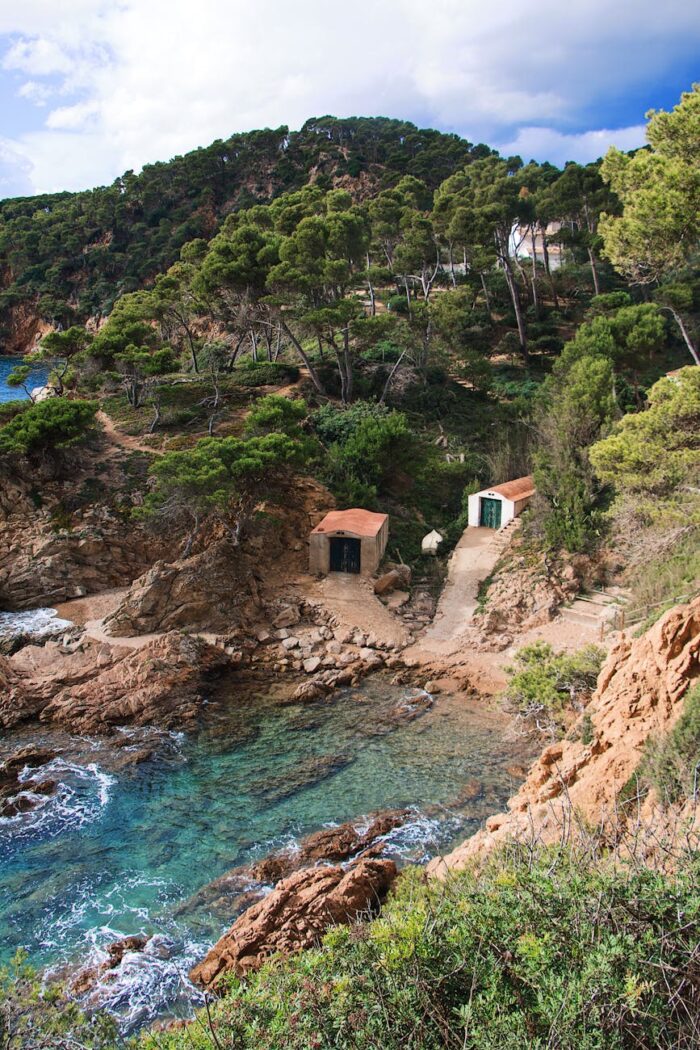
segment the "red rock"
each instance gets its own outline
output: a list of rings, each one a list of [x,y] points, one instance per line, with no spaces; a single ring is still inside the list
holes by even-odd
[[[269,956],[277,952],[290,953],[314,946],[329,926],[352,922],[361,914],[378,909],[396,875],[396,867],[392,861],[368,859],[359,862],[346,870],[338,866],[307,869],[295,873],[281,882],[261,901],[244,912],[190,974],[192,980],[205,987],[213,987],[223,975],[231,972],[242,975],[261,966]]]

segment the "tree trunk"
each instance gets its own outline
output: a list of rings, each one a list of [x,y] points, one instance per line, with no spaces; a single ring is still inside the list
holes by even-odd
[[[454,264],[453,249],[451,241],[448,245],[449,266],[451,282],[454,289],[456,286],[456,278]]]
[[[503,259],[504,272],[511,297],[516,317],[520,345],[524,360],[527,364],[528,358],[526,329],[517,287],[513,273],[508,259]]]
[[[546,226],[540,226],[542,239],[543,255],[544,265],[551,291],[554,309],[558,309],[559,304],[555,285],[550,265],[549,252],[546,237]]]
[[[286,322],[282,322],[281,327],[292,343],[304,364],[317,391],[322,395],[326,395],[325,389],[313,365],[304,350],[300,342],[294,335]]]
[[[191,359],[192,367],[195,374],[199,373],[197,354],[193,336],[189,326],[184,325],[188,341]]]
[[[598,274],[595,263],[595,257],[592,249],[589,245],[587,251],[593,278],[594,292],[596,296],[600,294],[600,286]]]
[[[533,304],[536,318],[539,319],[540,313],[537,286],[537,261],[536,238],[535,228],[533,224],[530,228],[532,255],[532,268],[531,281],[533,300]]]
[[[678,326],[687,347],[696,365],[700,367],[700,357],[689,333],[681,316],[675,308],[670,306],[665,307],[672,315]]]
[[[493,323],[493,319],[492,315],[491,306],[490,296],[488,290],[485,277],[484,272],[480,272],[480,276],[482,288],[484,295],[486,306],[489,316],[490,321]]]
[[[384,404],[395,374],[398,370],[407,351],[403,350],[399,357],[393,366],[386,380],[380,400],[379,399],[379,404]]]
[[[371,305],[371,316],[376,316],[376,306],[375,295],[372,281],[369,275],[370,265],[370,257],[368,252],[366,258],[368,275],[367,278],[367,282]]]

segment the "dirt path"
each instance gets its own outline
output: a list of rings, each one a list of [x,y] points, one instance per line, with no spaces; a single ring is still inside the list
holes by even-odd
[[[415,643],[404,651],[404,660],[412,667],[424,667],[435,675],[466,674],[473,685],[482,693],[492,694],[500,692],[506,684],[508,676],[506,670],[517,650],[536,641],[546,642],[558,651],[574,651],[587,644],[601,644],[599,626],[571,623],[558,614],[552,621],[517,634],[509,648],[486,652],[471,621],[477,608],[479,585],[490,575],[513,534],[516,524],[501,532],[480,528],[467,528],[450,559],[447,579],[433,620]],[[616,639],[609,634],[603,644],[608,648]]]
[[[119,430],[110,416],[100,409],[95,416],[102,426],[104,433],[108,436],[112,443],[128,451],[138,451],[150,454],[159,455],[163,454],[161,450],[149,444],[144,443],[141,439],[135,436],[126,434]]]

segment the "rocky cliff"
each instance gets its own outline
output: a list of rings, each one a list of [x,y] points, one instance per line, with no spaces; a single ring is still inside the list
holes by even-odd
[[[691,683],[700,676],[700,597],[689,604],[672,609],[640,639],[624,639],[612,650],[600,674],[596,691],[586,710],[586,733],[581,720],[565,740],[552,744],[540,755],[517,794],[508,801],[508,812],[489,817],[483,829],[448,855],[431,861],[428,871],[443,875],[449,868],[458,868],[512,839],[553,842],[584,828],[615,820],[618,795],[638,766],[647,737],[667,732],[682,712],[683,699]]]
[[[230,659],[222,650],[197,638],[171,632],[136,649],[128,649],[88,640],[79,643],[77,648],[67,648],[58,643],[25,647],[8,659],[0,657],[0,724],[5,730],[30,720],[54,723],[79,733],[110,733],[116,725],[154,725],[168,729],[188,727],[197,719],[203,700],[207,681],[230,665]]]

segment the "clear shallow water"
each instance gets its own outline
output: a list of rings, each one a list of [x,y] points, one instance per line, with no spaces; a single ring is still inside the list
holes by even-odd
[[[238,704],[234,685],[225,700],[211,705],[207,726],[194,737],[138,731],[126,732],[128,748],[157,744],[156,758],[120,769],[120,753],[98,741],[52,733],[26,733],[0,742],[0,756],[26,743],[47,743],[62,749],[61,756],[26,778],[60,780],[60,791],[33,812],[0,821],[0,942],[5,959],[21,944],[39,964],[52,966],[84,959],[117,938],[134,933],[156,934],[147,954],[127,956],[112,981],[102,986],[97,1000],[121,1016],[126,1031],[160,1016],[188,1013],[197,994],[186,980],[186,972],[230,923],[183,904],[197,889],[233,866],[251,861],[324,825],[357,818],[385,807],[415,806],[414,819],[390,836],[389,856],[420,862],[462,837],[503,805],[515,784],[506,767],[527,758],[527,745],[508,736],[503,716],[441,696],[425,716],[397,727],[388,710],[412,692],[375,677],[359,689],[345,691],[326,704],[279,707],[264,699]],[[465,783],[475,777],[484,788],[480,799],[466,803],[458,799]]]
[[[0,403],[15,400],[25,400],[28,396],[21,387],[17,388],[10,387],[6,381],[6,377],[16,366],[24,363],[21,358],[0,355]],[[33,367],[26,385],[30,391],[35,387],[45,385],[50,370],[48,366]]]

